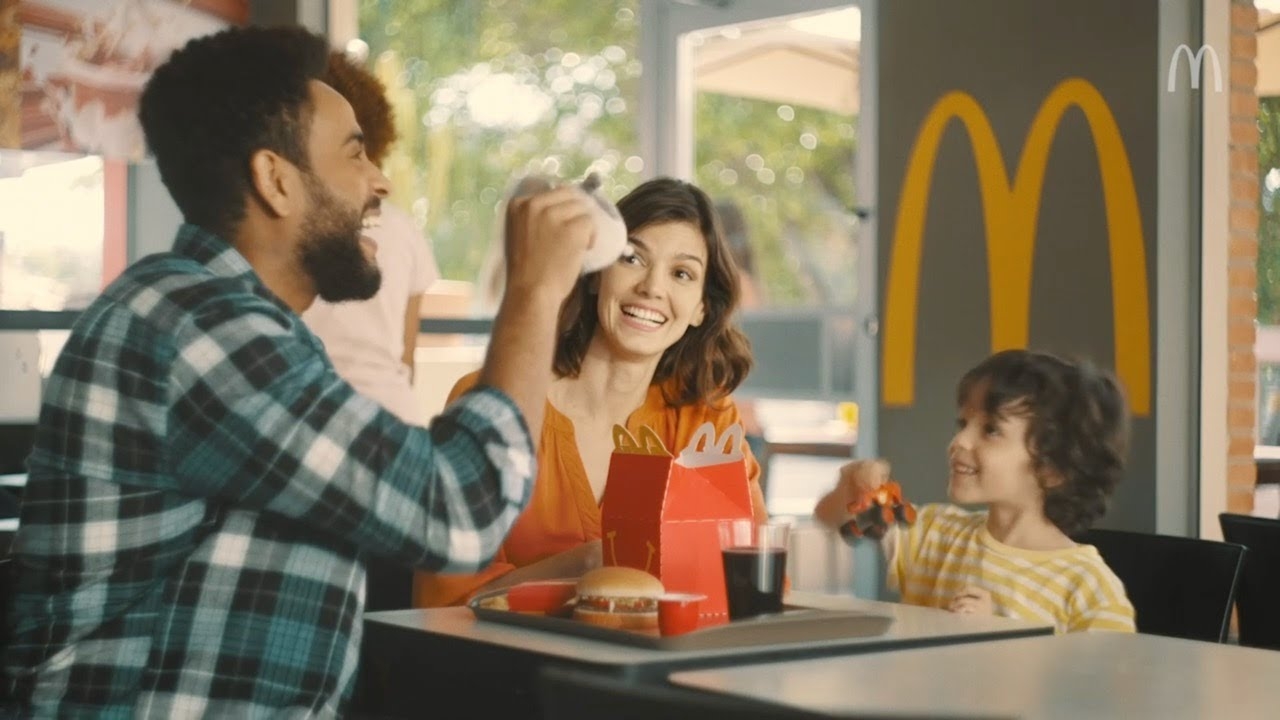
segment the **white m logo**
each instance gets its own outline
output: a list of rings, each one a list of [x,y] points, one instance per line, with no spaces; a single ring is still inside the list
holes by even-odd
[[[1222,80],[1219,59],[1214,49],[1209,45],[1202,45],[1199,50],[1193,53],[1187,44],[1180,44],[1175,50],[1170,61],[1168,71],[1167,92],[1171,93],[1175,92],[1178,63],[1179,56],[1185,53],[1189,61],[1190,79],[1190,86],[1192,90],[1198,90],[1200,85],[1201,71],[1201,64],[1206,51],[1212,61],[1215,92],[1222,92]]]

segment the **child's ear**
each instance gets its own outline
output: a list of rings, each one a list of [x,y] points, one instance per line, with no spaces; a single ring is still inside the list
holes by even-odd
[[[1046,490],[1056,488],[1061,486],[1065,483],[1065,479],[1061,473],[1053,469],[1046,469],[1039,474],[1038,479],[1042,488]]]

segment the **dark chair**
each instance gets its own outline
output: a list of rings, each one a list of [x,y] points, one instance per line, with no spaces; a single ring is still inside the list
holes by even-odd
[[[25,462],[33,447],[35,432],[35,423],[0,423],[0,474],[21,473],[26,472]]]
[[[1246,550],[1243,545],[1209,540],[1117,530],[1093,529],[1075,537],[1076,541],[1096,546],[1103,559],[1124,584],[1127,594],[1135,609],[1137,630],[1142,633],[1225,643],[1228,636],[1231,612]]]
[[[8,611],[13,592],[14,577],[12,558],[0,558],[0,659],[3,658],[8,647],[9,631]],[[9,700],[8,678],[4,666],[0,663],[0,708],[4,707],[3,702]],[[0,716],[4,716],[1,711]]]
[[[0,486],[0,519],[16,518],[19,514],[20,508],[20,504],[18,499],[13,492],[6,488]]]
[[[413,569],[395,562],[380,558],[369,558],[366,567],[367,576],[366,593],[366,612],[406,609],[412,608]]]
[[[1280,650],[1280,519],[1275,519],[1228,513],[1223,513],[1218,517],[1225,541],[1243,544],[1248,550],[1236,597],[1236,604],[1240,645]]]

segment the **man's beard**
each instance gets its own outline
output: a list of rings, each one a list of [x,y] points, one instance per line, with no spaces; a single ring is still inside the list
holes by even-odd
[[[310,203],[310,212],[303,223],[299,253],[302,267],[312,280],[320,298],[329,302],[338,302],[370,299],[377,293],[381,284],[381,272],[377,265],[366,258],[360,244],[363,208],[348,212],[343,202],[327,189],[319,178],[308,172],[303,176]]]

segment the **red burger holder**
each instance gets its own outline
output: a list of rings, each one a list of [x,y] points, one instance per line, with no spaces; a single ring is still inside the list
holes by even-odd
[[[672,456],[650,427],[642,426],[634,437],[625,427],[614,425],[615,448],[611,457],[602,504],[603,563],[641,569],[659,578],[668,592],[705,594],[698,611],[703,619],[727,619],[726,587],[717,527],[720,520],[754,517],[743,450],[743,427],[735,423],[717,437],[712,423],[703,424],[678,456]]]

